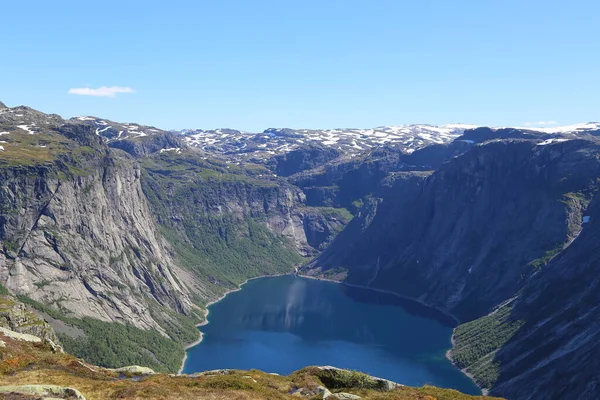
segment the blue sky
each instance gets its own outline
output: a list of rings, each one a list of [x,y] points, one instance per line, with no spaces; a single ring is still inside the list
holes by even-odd
[[[561,125],[600,120],[600,3],[596,0],[545,1],[531,0],[411,0],[341,0],[101,1],[22,1],[2,4],[2,45],[0,55],[0,99],[10,106],[22,104],[65,116],[94,115],[119,121],[138,122],[166,128],[209,128],[226,127],[256,131],[271,127],[314,128],[356,127],[361,128],[409,123],[441,123],[460,122],[487,125],[522,125],[528,122],[553,121]],[[122,90],[113,97],[82,95],[98,93]]]

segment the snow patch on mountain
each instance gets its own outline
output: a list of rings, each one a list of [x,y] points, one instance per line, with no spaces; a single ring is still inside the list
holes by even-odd
[[[280,154],[292,151],[307,144],[315,144],[334,148],[341,151],[347,156],[352,156],[383,145],[396,146],[408,153],[431,144],[442,144],[450,142],[462,134],[466,129],[475,128],[476,125],[459,124],[437,125],[416,125],[382,126],[374,128],[364,129],[342,128],[321,130],[304,129],[270,128],[261,133],[253,133],[229,129],[203,130],[185,130],[177,132],[182,135],[188,145],[238,160],[258,160],[270,157],[275,154]]]
[[[441,125],[420,124],[385,126],[370,128],[304,129],[270,128],[258,133],[225,128],[209,130],[191,129],[176,131],[166,131],[154,127],[131,123],[119,123],[87,116],[72,118],[78,123],[90,125],[94,128],[95,132],[109,142],[150,136],[169,133],[179,135],[188,146],[197,148],[213,155],[220,156],[234,162],[263,162],[275,155],[284,154],[306,146],[323,146],[338,150],[346,157],[353,157],[382,146],[390,146],[395,147],[406,153],[411,153],[418,149],[434,144],[445,144],[451,142],[463,134],[466,130],[478,128],[479,125],[456,123]],[[553,135],[588,135],[600,130],[600,123],[592,122],[559,127],[536,127],[516,128],[531,131],[536,131]],[[473,142],[471,139],[464,142]]]

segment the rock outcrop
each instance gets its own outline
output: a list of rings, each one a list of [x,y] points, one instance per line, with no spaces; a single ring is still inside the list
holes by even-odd
[[[5,331],[14,332],[31,336],[38,339],[37,342],[46,342],[58,349],[60,342],[54,331],[50,325],[36,313],[20,302],[9,295],[0,295],[0,327],[4,329],[3,334],[11,334]]]

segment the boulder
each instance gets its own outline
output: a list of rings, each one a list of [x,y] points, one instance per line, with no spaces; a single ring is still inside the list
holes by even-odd
[[[0,327],[0,333],[9,338],[17,340],[31,342],[38,343],[42,342],[42,339],[36,336],[24,333],[20,333],[4,328]]]
[[[338,393],[334,393],[327,397],[329,399],[349,400],[361,399],[363,397],[356,395],[353,394],[342,392]]]
[[[150,368],[135,365],[133,366],[128,366],[115,369],[113,370],[116,372],[124,373],[128,373],[138,375],[148,375],[155,374],[155,371]]]

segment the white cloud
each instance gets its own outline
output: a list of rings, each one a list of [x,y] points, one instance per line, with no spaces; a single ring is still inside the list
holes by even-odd
[[[538,121],[534,122],[526,122],[522,125],[527,126],[539,127],[544,126],[549,126],[558,124],[558,122],[556,121]]]
[[[93,88],[73,88],[69,89],[68,93],[71,94],[87,96],[108,97],[114,98],[118,93],[133,93],[136,91],[129,87],[125,87],[115,86],[107,87],[103,86],[95,89]]]

